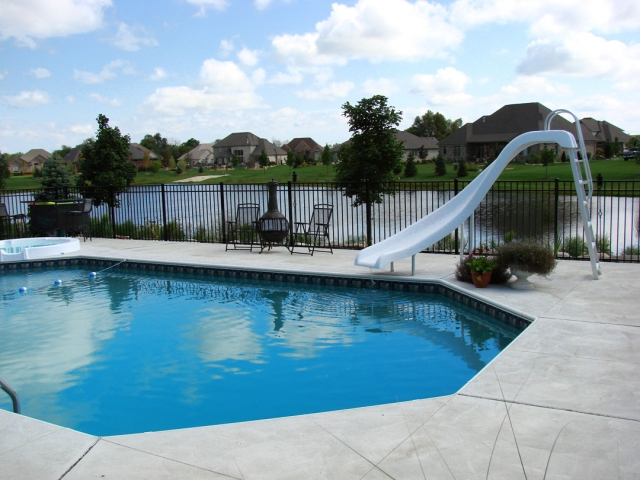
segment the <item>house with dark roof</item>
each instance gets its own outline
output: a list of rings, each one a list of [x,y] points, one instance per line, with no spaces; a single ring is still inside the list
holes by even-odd
[[[249,132],[241,132],[239,133],[233,133],[214,144],[214,164],[219,165],[229,165],[234,154],[236,155],[240,163],[250,168],[254,168],[259,165],[258,159],[263,149],[268,156],[270,164],[280,165],[286,162],[286,152],[272,143]]]
[[[10,173],[33,173],[35,168],[41,169],[44,162],[51,157],[51,153],[43,149],[32,149],[10,162],[8,166]]]
[[[618,144],[618,151],[623,152],[625,145],[630,139],[630,135],[626,134],[622,129],[606,121],[601,121],[588,117],[587,117],[580,120],[580,121],[592,134],[596,139],[596,148],[604,148],[605,144],[609,143],[613,145]]]
[[[160,159],[159,155],[147,148],[139,144],[135,143],[129,143],[130,161],[136,165],[138,169],[144,169],[149,167],[144,164],[145,155],[148,154],[149,156],[149,161],[152,162]]]
[[[510,141],[519,135],[526,132],[544,129],[544,121],[551,110],[539,103],[525,103],[506,105],[490,115],[486,115],[471,123],[466,124],[439,142],[440,153],[447,159],[452,160],[463,158],[468,161],[485,161],[495,158]],[[585,142],[587,153],[595,154],[599,139],[581,121],[580,126]],[[558,115],[552,120],[551,128],[557,130],[565,130],[576,136],[575,124]],[[556,153],[560,154],[562,149],[556,144],[549,145],[543,144],[527,148],[520,153],[520,157],[524,162],[530,153],[539,153],[542,148],[546,147],[555,149]]]
[[[82,153],[81,153],[83,145],[78,145],[70,150],[62,159],[62,163],[66,165],[73,166],[74,172],[78,172],[78,164],[82,157]]]
[[[311,138],[307,137],[305,138],[295,138],[281,147],[287,153],[290,149],[295,153],[300,153],[306,157],[318,161],[322,155],[324,148]]]
[[[420,158],[420,154],[421,148],[425,155],[425,159],[430,159],[436,157],[439,152],[438,140],[434,137],[420,137],[405,131],[396,131],[396,140],[403,144],[403,161],[406,161],[410,153],[413,153],[416,161]],[[341,147],[350,143],[350,139],[342,144],[334,146],[331,151],[335,162],[338,160],[338,153]]]

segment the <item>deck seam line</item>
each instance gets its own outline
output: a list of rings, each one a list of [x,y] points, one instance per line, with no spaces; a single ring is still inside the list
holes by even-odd
[[[600,413],[564,408],[555,407],[512,400],[505,400],[497,398],[461,393],[456,394],[470,398],[474,398],[514,404],[547,409],[552,410],[569,412],[601,417],[640,423],[639,419],[630,418]]]

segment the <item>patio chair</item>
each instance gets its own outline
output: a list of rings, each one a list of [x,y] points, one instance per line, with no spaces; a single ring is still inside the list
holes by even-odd
[[[228,251],[232,245],[234,250],[248,250],[252,251],[254,245],[260,248],[260,241],[258,237],[257,226],[260,208],[258,204],[250,203],[239,204],[237,208],[235,221],[227,221],[226,235],[227,239],[225,251]]]
[[[26,214],[17,214],[11,215],[9,214],[5,203],[0,203],[0,239],[8,238],[12,238],[14,232],[17,237],[26,237]]]
[[[333,205],[327,204],[315,204],[313,210],[309,223],[301,222],[295,222],[293,230],[293,241],[290,250],[291,254],[295,253],[313,255],[315,251],[320,251],[333,253],[331,242],[329,236],[329,225],[331,220],[333,209]],[[294,252],[295,246],[303,246],[307,248],[308,252]],[[322,246],[318,243],[322,239]]]
[[[80,209],[67,212],[66,214],[69,219],[70,230],[75,233],[82,233],[85,243],[87,236],[87,229],[89,232],[90,241],[92,241],[90,225],[88,224],[89,220],[89,215],[92,210],[93,204],[93,198],[84,198]]]

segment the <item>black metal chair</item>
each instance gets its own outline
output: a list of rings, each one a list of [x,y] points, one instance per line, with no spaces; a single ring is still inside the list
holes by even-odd
[[[69,217],[71,230],[75,233],[81,233],[85,242],[87,237],[87,229],[89,232],[89,239],[92,241],[91,231],[89,221],[89,215],[93,207],[93,198],[84,198],[80,209],[67,212],[67,216]]]
[[[259,217],[260,208],[258,204],[250,203],[238,204],[235,221],[226,221],[226,236],[227,240],[225,249],[227,252],[232,244],[234,250],[252,250],[254,246],[260,247],[260,241],[258,237],[257,224]]]
[[[306,254],[313,255],[316,250],[333,253],[331,242],[329,236],[329,225],[331,220],[333,209],[333,205],[327,204],[315,204],[309,223],[301,222],[295,222],[293,232],[293,240],[290,251],[291,253]],[[301,246],[306,246],[309,252],[294,252],[296,245]],[[319,245],[319,239],[323,239],[323,245]]]
[[[0,239],[8,238],[12,238],[14,234],[19,237],[26,237],[26,214],[17,214],[11,215],[9,214],[5,203],[0,203]]]

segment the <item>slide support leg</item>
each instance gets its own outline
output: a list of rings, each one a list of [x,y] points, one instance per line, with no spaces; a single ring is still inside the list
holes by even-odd
[[[416,254],[412,255],[412,266],[411,275],[414,276],[415,274],[415,266]]]
[[[394,262],[391,262],[390,265],[390,272],[394,272]]]

